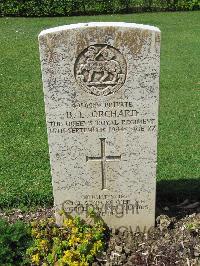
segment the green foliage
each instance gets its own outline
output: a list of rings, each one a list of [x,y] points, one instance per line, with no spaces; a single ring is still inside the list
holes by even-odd
[[[186,224],[186,228],[191,232],[196,232],[200,231],[200,220],[199,222],[195,221],[194,222],[188,223]]]
[[[66,265],[73,266],[88,266],[90,262],[94,261],[95,256],[104,249],[104,241],[106,230],[103,221],[93,216],[92,221],[93,221],[92,225],[86,223],[78,217],[66,217],[63,213],[63,222],[62,227],[58,227],[55,222],[53,218],[32,223],[32,236],[34,241],[32,246],[27,249],[27,255],[29,256],[31,265],[57,265],[62,266]]]
[[[13,224],[9,224],[8,222],[4,220],[0,220],[0,265],[12,266],[13,265],[25,265],[26,261],[25,257],[27,248],[30,243],[31,237],[30,238],[29,228],[27,225],[22,222],[17,222]]]
[[[189,10],[195,10],[200,9],[200,0],[40,0],[2,0],[0,4],[0,14],[3,16],[64,16],[68,15],[93,14],[113,13],[124,12],[132,12],[155,11],[166,11]]]

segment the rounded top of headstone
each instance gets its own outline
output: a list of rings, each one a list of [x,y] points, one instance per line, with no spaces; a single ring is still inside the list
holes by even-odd
[[[82,29],[98,27],[113,27],[130,28],[137,29],[148,30],[158,32],[160,32],[159,28],[153,26],[141,24],[132,23],[118,22],[91,22],[87,23],[82,23],[72,24],[56,27],[44,30],[39,34],[39,37],[47,34],[59,32],[67,30],[76,29]]]

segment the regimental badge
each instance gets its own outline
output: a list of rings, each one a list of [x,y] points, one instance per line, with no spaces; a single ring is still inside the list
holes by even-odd
[[[105,44],[96,44],[90,46],[81,52],[75,62],[74,72],[76,80],[81,87],[87,92],[94,95],[99,96],[106,96],[114,93],[120,89],[124,83],[126,78],[127,68],[125,59],[121,52],[117,49],[109,45]]]

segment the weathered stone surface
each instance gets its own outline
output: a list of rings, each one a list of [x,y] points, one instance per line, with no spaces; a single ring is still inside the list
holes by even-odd
[[[160,32],[156,27],[126,23],[89,23],[64,26],[43,31],[39,37],[45,101],[46,115],[55,206],[58,210],[62,208],[69,213],[84,216],[89,208],[93,207],[111,227],[116,228],[123,226],[133,230],[139,227],[143,230],[154,225],[155,215],[155,186],[157,146],[158,101],[159,93]]]

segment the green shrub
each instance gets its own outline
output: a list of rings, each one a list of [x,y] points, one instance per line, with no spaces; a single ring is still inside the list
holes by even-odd
[[[96,255],[104,249],[104,245],[106,233],[106,229],[104,223],[99,219],[94,216],[92,220],[92,225],[86,223],[78,217],[73,218],[64,216],[64,218],[62,227],[58,227],[55,222],[53,218],[32,223],[32,229],[33,245],[27,249],[27,255],[29,256],[30,264],[33,265],[41,265],[45,266],[49,265],[57,265],[62,266],[66,265],[73,266],[88,266],[94,259]]]
[[[188,10],[195,10],[200,9],[200,0],[1,0],[0,5],[0,15],[3,16],[60,16],[85,14],[98,14],[109,13],[130,12],[153,11],[165,11]]]
[[[1,219],[0,222],[0,265],[8,266],[19,265],[25,265],[26,261],[25,256],[27,247],[29,246],[31,238],[29,232],[29,228],[25,223],[21,222],[17,222],[13,224],[10,224],[6,221]]]

